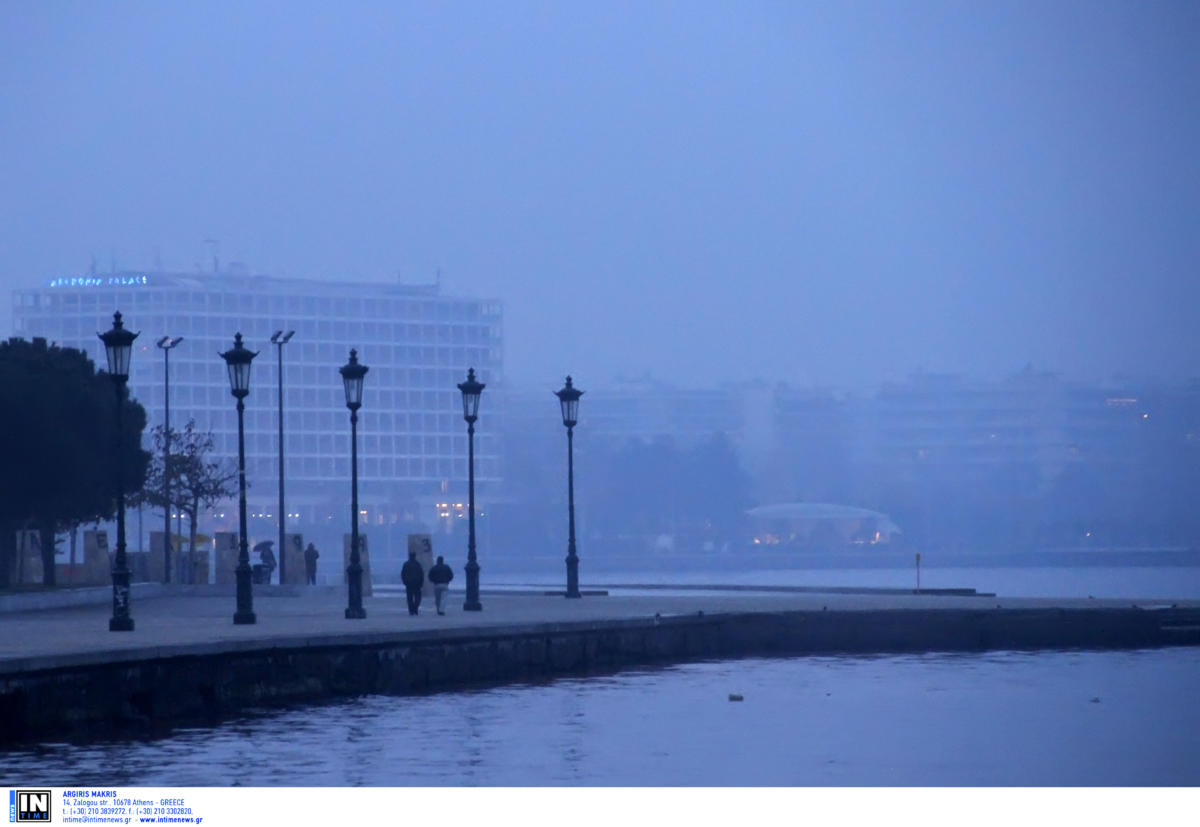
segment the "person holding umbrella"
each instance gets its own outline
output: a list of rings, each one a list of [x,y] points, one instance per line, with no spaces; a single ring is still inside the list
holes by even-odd
[[[260,554],[261,562],[263,570],[263,578],[262,582],[270,584],[273,572],[277,565],[277,561],[273,552],[273,541],[267,540],[256,544],[253,549]]]

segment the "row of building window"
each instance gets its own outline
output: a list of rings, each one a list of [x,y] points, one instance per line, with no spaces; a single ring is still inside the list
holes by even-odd
[[[360,434],[391,432],[440,434],[445,433],[456,434],[464,430],[465,426],[461,416],[449,413],[387,413],[363,408],[359,413],[358,430]],[[327,412],[285,410],[284,419],[285,431],[339,432],[348,428],[348,411],[342,406]],[[191,419],[213,423],[214,430],[235,422],[235,407],[228,392],[220,405],[199,406],[179,404],[172,394],[172,421],[177,424]],[[246,431],[274,431],[278,428],[277,413],[273,405],[269,409],[245,410]],[[161,408],[152,408],[149,415],[153,426],[156,419],[161,419]],[[483,430],[491,430],[484,421]]]
[[[185,337],[187,347],[178,354],[185,359],[189,353],[228,345],[238,331],[251,349],[270,347],[270,335],[281,329],[298,331],[286,349],[287,355],[304,360],[344,358],[348,347],[370,347],[370,358],[394,361],[430,360],[432,355],[423,349],[452,347],[481,349],[494,346],[501,338],[499,327],[487,325],[420,325],[389,323],[317,322],[301,325],[292,320],[243,320],[189,316],[141,319],[128,315],[123,319],[127,328],[146,335],[138,344],[149,351],[154,348],[148,341],[166,334]],[[35,335],[60,341],[89,340],[102,328],[107,329],[112,319],[63,317],[56,315],[45,319],[27,318],[25,322]]]
[[[363,433],[373,431],[387,431],[456,432],[463,427],[462,417],[447,413],[396,412],[396,408],[385,412],[377,408],[364,408],[359,411],[359,431]],[[285,410],[284,417],[286,430],[323,431],[342,428],[346,421],[346,410],[339,400],[338,405],[331,405],[326,412],[298,411],[295,406]],[[198,403],[178,398],[172,391],[172,418],[176,421],[186,421],[188,417],[220,422],[232,417],[235,408],[227,391],[217,403]],[[272,402],[269,409],[261,407],[257,412],[247,405],[246,420],[248,430],[274,428],[277,422],[276,408]],[[147,406],[152,420],[157,416],[161,417],[162,405]],[[450,406],[442,406],[440,410],[454,409]]]
[[[446,381],[433,386],[436,390],[401,389],[389,390],[366,384],[363,391],[364,412],[401,410],[408,411],[451,410],[458,408],[461,397],[453,382]],[[344,406],[344,391],[340,377],[332,388],[327,381],[323,387],[288,386],[286,380],[284,391],[285,407],[340,409]],[[200,406],[219,407],[228,404],[230,393],[228,385],[215,383],[225,383],[225,376],[219,376],[212,385],[184,384],[173,376],[170,388],[171,404],[186,403]],[[134,373],[129,383],[131,395],[145,404],[157,407],[162,404],[165,394],[161,377],[145,376]],[[277,387],[274,382],[255,383],[251,380],[251,394],[246,403],[248,407],[258,407],[263,403],[258,400],[270,399],[273,408],[277,397]],[[464,376],[452,376],[459,382],[463,381]]]
[[[466,440],[457,436],[413,435],[382,435],[364,436],[360,434],[359,452],[364,455],[396,455],[418,457],[464,457],[468,454]],[[309,455],[346,456],[350,450],[348,434],[294,434],[285,432],[285,448],[289,457]],[[274,457],[277,453],[278,437],[276,433],[246,434],[247,454]],[[237,449],[237,434],[222,431],[214,433],[214,449],[220,453],[235,454]],[[481,438],[477,433],[475,443],[475,453],[481,456],[495,454],[496,443],[490,438]]]
[[[57,310],[72,312],[107,311],[115,305],[132,315],[136,310],[165,310],[175,313],[241,313],[289,315],[298,318],[343,319],[355,321],[365,319],[397,319],[407,321],[471,322],[495,319],[500,315],[500,304],[447,298],[416,299],[375,296],[366,299],[327,296],[234,292],[190,291],[142,286],[125,290],[44,292],[40,291],[19,291],[14,298],[19,308]]]
[[[359,361],[368,365],[369,371],[364,390],[369,393],[376,388],[387,388],[389,392],[419,388],[457,393],[456,386],[464,380],[467,367],[421,368],[392,368],[370,364],[360,357]],[[331,390],[340,392],[342,381],[337,366],[324,365],[320,367],[293,365],[285,365],[284,376],[285,393],[298,387],[314,389],[315,394]],[[200,382],[219,384],[227,382],[227,371],[224,362],[215,358],[205,363],[171,361],[170,368],[171,387],[191,387],[189,383]],[[163,362],[158,358],[152,365],[143,361],[131,365],[130,374],[135,383],[148,384],[152,387],[163,382]],[[259,370],[252,369],[251,388],[264,385],[274,390],[277,386],[277,365],[268,363]],[[465,359],[454,359],[455,364],[473,367],[487,380],[485,362]]]
[[[359,481],[391,482],[398,480],[416,481],[445,480],[450,479],[459,480],[467,478],[466,459],[424,458],[360,458]],[[286,461],[287,480],[294,482],[320,482],[350,479],[349,458],[322,458],[304,457]],[[248,464],[247,473],[250,480],[277,480],[278,466],[273,460],[259,460]],[[498,462],[494,459],[476,457],[475,469],[478,480],[497,480]]]

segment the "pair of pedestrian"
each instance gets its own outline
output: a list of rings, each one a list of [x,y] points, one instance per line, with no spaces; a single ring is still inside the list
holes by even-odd
[[[409,558],[402,567],[401,579],[406,591],[406,597],[409,614],[414,616],[418,614],[425,577],[425,573],[421,565],[417,560],[415,551],[409,551]],[[439,556],[435,565],[431,567],[428,576],[434,588],[436,610],[438,615],[444,615],[446,595],[448,591],[449,583],[453,578],[453,572],[445,562],[443,557]]]

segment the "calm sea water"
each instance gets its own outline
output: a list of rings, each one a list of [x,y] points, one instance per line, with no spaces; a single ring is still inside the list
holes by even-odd
[[[1039,597],[1200,599],[1200,568],[1193,566],[1046,566],[1028,567],[958,567],[922,566],[920,586],[928,588],[971,588],[1008,597]],[[598,584],[649,584],[837,587],[910,588],[916,587],[916,567],[873,567],[829,569],[754,569],[733,567],[703,571],[636,569],[588,572],[585,565],[581,573],[581,586],[586,587]],[[484,584],[561,586],[565,576],[556,567],[548,571],[496,574]]]
[[[699,663],[538,684],[410,697],[369,696],[349,701],[243,716],[212,728],[178,730],[165,738],[77,745],[52,743],[0,753],[0,779],[18,784],[131,786],[656,785],[676,786],[781,785],[1200,785],[1200,706],[1194,702],[1200,679],[1200,647],[1114,652],[1079,651],[762,659]]]

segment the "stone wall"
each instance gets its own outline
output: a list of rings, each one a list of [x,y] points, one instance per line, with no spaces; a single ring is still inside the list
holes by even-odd
[[[765,655],[1086,647],[1115,648],[1200,643],[1200,609],[1149,610],[1132,609],[922,610],[759,613],[659,617],[646,619],[467,630],[444,630],[363,636],[346,635],[289,646],[276,642],[241,651],[223,650],[216,644],[155,650],[155,654],[123,653],[108,663],[81,657],[76,664],[8,664],[0,676],[0,742],[65,733],[84,736],[141,730],[185,720],[213,721],[247,706],[266,706],[375,693],[402,694],[481,684],[536,679],[671,661]]]

